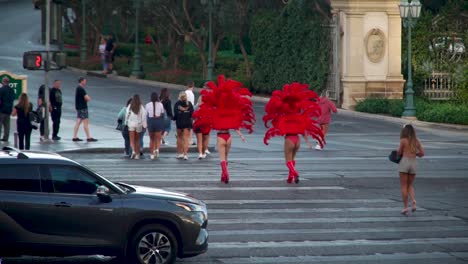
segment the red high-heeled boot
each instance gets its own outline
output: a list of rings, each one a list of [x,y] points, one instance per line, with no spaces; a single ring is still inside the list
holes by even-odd
[[[298,183],[299,181],[299,176],[297,172],[294,167],[295,161],[288,161],[287,163],[286,161],[286,166],[287,166],[289,170],[289,174],[288,177],[287,182],[290,183],[294,180],[295,183]]]
[[[221,181],[227,184],[229,181],[229,174],[227,166],[228,165],[227,161],[221,161],[220,166],[221,164],[222,172],[221,177]]]

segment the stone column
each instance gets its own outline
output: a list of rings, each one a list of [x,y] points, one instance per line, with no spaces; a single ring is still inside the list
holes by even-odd
[[[342,107],[346,109],[353,109],[356,103],[368,97],[395,98],[401,98],[402,94],[404,81],[401,74],[401,21],[399,17],[398,0],[332,0],[332,12],[340,14],[343,33],[341,46],[342,50],[341,67],[341,80],[343,88],[343,102]]]

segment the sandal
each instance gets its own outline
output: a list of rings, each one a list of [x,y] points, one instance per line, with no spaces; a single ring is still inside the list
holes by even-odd
[[[413,201],[412,204],[412,212],[415,212],[417,209],[416,205],[416,201]]]

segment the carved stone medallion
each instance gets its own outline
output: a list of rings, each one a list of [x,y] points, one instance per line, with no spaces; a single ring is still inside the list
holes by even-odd
[[[380,62],[383,58],[385,54],[386,48],[386,40],[384,32],[379,29],[375,28],[371,30],[367,33],[367,34],[365,42],[366,53],[368,58],[371,62],[376,63]]]

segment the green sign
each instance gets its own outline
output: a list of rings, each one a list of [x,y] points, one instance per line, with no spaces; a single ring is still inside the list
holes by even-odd
[[[2,73],[4,74],[0,74],[0,83],[2,79],[3,80],[4,77],[7,77],[9,80],[9,86],[14,89],[15,93],[15,99],[18,99],[21,94],[24,90],[23,83],[24,79],[15,78],[11,75],[7,73]]]

